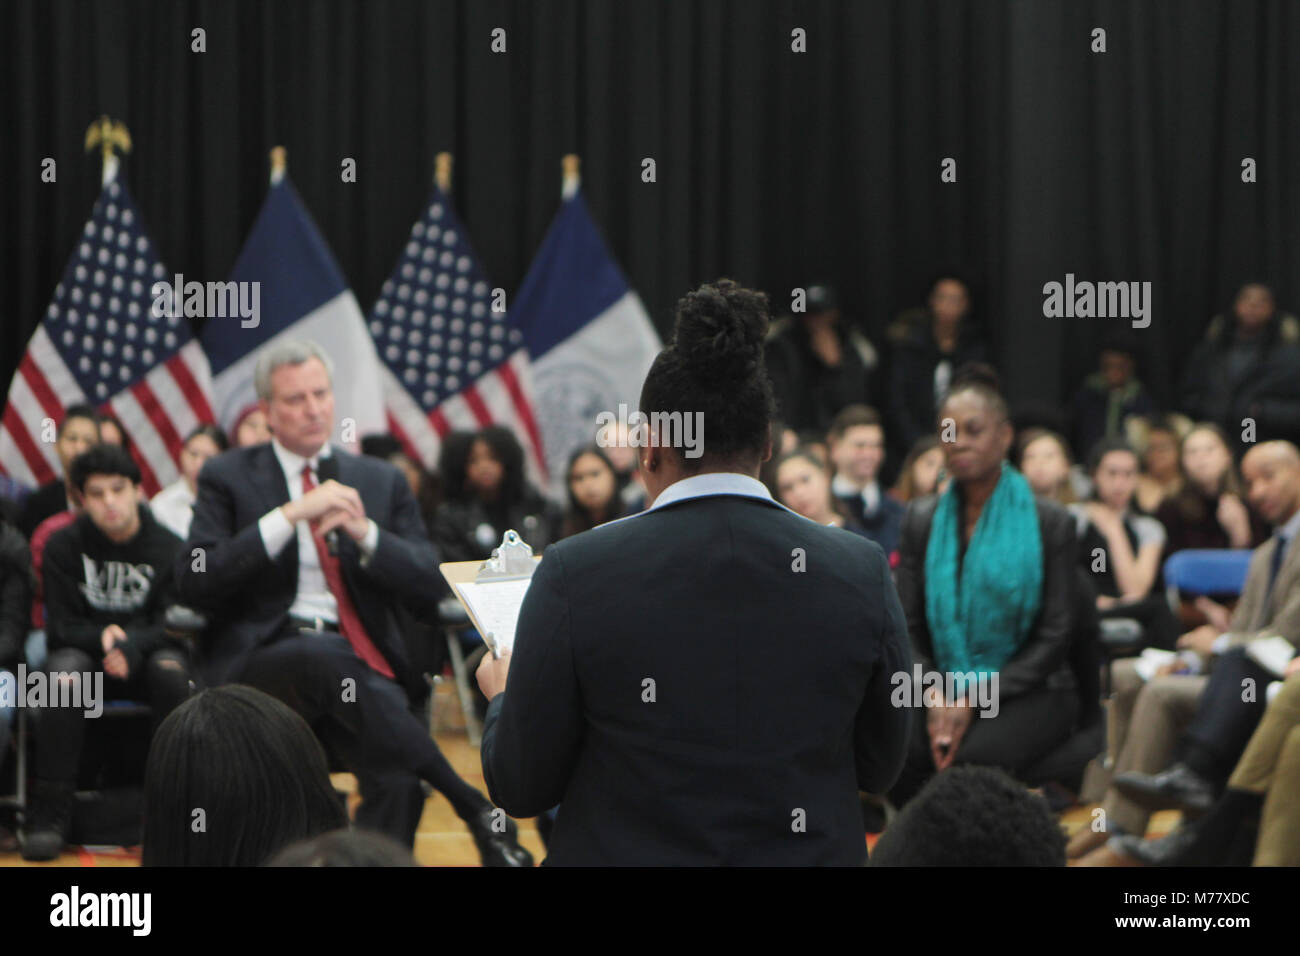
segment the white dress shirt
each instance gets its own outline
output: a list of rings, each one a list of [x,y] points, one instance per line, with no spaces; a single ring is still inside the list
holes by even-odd
[[[331,624],[338,623],[337,602],[328,586],[308,522],[300,520],[295,527],[287,518],[281,508],[277,507],[259,519],[259,531],[268,556],[274,561],[296,533],[298,549],[298,577],[296,597],[289,610],[289,615],[309,620],[317,618]],[[328,441],[313,458],[307,459],[287,449],[273,438],[270,444],[284,473],[291,502],[300,499],[304,495],[302,471],[304,464],[309,462],[318,487],[319,483],[318,461],[333,454]],[[362,563],[366,562],[375,550],[378,540],[378,525],[369,519],[367,533],[358,545],[363,554]]]
[[[185,479],[181,477],[158,492],[149,502],[150,508],[155,518],[162,524],[182,539],[187,537],[193,514],[193,508],[196,498]]]
[[[836,474],[832,479],[832,492],[836,497],[846,499],[859,496],[863,503],[863,512],[867,515],[874,515],[880,504],[880,491],[878,482],[873,480],[864,487],[860,488],[843,476]]]

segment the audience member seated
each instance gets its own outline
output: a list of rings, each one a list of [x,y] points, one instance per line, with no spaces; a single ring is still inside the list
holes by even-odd
[[[568,493],[568,508],[564,516],[559,537],[564,538],[587,530],[630,513],[623,499],[621,479],[604,450],[598,446],[592,445],[578,450],[571,456],[566,471],[566,485]]]
[[[878,478],[885,453],[885,436],[880,417],[874,409],[861,405],[852,405],[841,410],[832,423],[828,433],[829,455],[834,468],[831,490],[870,539],[878,543],[888,556],[897,550],[903,505],[884,493]]]
[[[889,494],[903,505],[919,497],[942,492],[947,484],[944,474],[944,455],[937,435],[929,435],[917,441],[912,447],[903,463],[898,480]]]
[[[349,825],[343,800],[331,785],[326,756],[305,720],[282,702],[249,686],[231,685],[204,690],[177,707],[155,732],[146,769],[144,804],[143,866],[258,866],[297,841],[316,837]]]
[[[19,530],[0,516],[0,688],[6,688],[0,695],[0,772],[4,769],[8,757],[13,723],[16,713],[14,695],[22,691],[17,685],[17,666],[22,661],[24,641],[27,633],[28,615],[33,586],[29,552],[26,540]],[[0,853],[13,852],[17,847],[16,836],[0,825]]]
[[[825,468],[813,454],[804,449],[797,449],[780,457],[777,468],[777,497],[786,507],[819,524],[845,528],[866,537],[870,537],[849,511],[847,505],[832,494],[830,481]]]
[[[524,451],[518,440],[508,428],[493,425],[480,430],[468,445],[448,445],[439,468],[445,483],[447,497],[437,509],[433,536],[444,561],[484,560],[500,544],[505,531],[513,529],[539,555],[557,536],[560,519],[559,511],[526,481],[524,463]]]
[[[891,351],[888,391],[892,436],[901,448],[910,448],[921,438],[933,432],[940,398],[946,393],[957,369],[966,363],[988,361],[989,353],[981,334],[971,319],[972,299],[968,284],[954,275],[942,274],[929,287],[926,306],[903,312],[890,326],[888,333]]]
[[[1130,420],[1130,437],[1139,444],[1142,466],[1136,494],[1136,508],[1145,514],[1156,515],[1162,502],[1178,493],[1182,486],[1182,472],[1180,466],[1181,437],[1192,425],[1183,416],[1171,415],[1149,421]]]
[[[626,423],[618,423],[615,427],[616,441],[603,449],[618,477],[623,505],[626,514],[635,514],[645,510],[647,504],[645,484],[638,466],[637,449],[631,446],[629,439],[630,429]]]
[[[1270,441],[1251,450],[1242,461],[1251,501],[1277,527],[1277,534],[1254,552],[1243,593],[1225,629],[1210,622],[1179,637],[1180,658],[1157,669],[1148,681],[1136,659],[1118,661],[1112,666],[1114,695],[1110,709],[1111,749],[1114,778],[1103,802],[1105,829],[1083,831],[1071,842],[1069,853],[1090,865],[1110,865],[1124,860],[1122,842],[1107,837],[1144,835],[1150,814],[1169,794],[1193,809],[1205,809],[1240,755],[1262,715],[1263,688],[1273,677],[1245,651],[1256,641],[1278,635],[1300,647],[1300,548],[1292,545],[1300,529],[1300,451],[1288,443]],[[1243,700],[1245,680],[1253,681],[1259,693]]]
[[[60,461],[63,478],[55,479],[33,492],[26,498],[18,523],[19,529],[29,540],[38,526],[47,518],[60,512],[73,510],[74,504],[70,483],[67,479],[72,459],[99,442],[99,418],[89,405],[74,405],[68,408],[56,432],[55,450]]]
[[[1096,604],[1101,618],[1133,618],[1144,626],[1143,645],[1172,650],[1179,626],[1171,611],[1166,593],[1160,583],[1160,564],[1165,542],[1165,530],[1156,519],[1136,513],[1132,506],[1139,468],[1136,452],[1121,438],[1109,438],[1099,443],[1090,454],[1089,469],[1095,491],[1093,500],[1069,507],[1077,520],[1080,568],[1091,577],[1097,593]]]
[[[941,496],[918,499],[910,504],[903,520],[897,583],[916,659],[924,671],[961,682],[961,675],[975,675],[984,694],[957,686],[926,710],[926,720],[916,720],[908,761],[891,797],[900,805],[910,799],[932,774],[956,764],[983,764],[1020,774],[1072,735],[1080,709],[1075,680],[1068,658],[1075,632],[1076,540],[1073,519],[1063,507],[1034,495],[1026,479],[1005,461],[1013,436],[1006,403],[985,381],[958,381],[942,404],[939,418],[952,420],[955,440],[942,443],[952,483]]]
[[[130,453],[130,442],[126,432],[120,421],[110,413],[101,410],[97,415],[99,430],[100,442],[117,446]]]
[[[759,480],[766,486],[773,497],[777,498],[776,473],[776,465],[782,456],[799,447],[798,432],[786,426],[778,419],[774,419],[771,424],[772,446],[772,453],[760,466]]]
[[[400,602],[428,621],[436,619],[438,603],[448,591],[437,570],[440,557],[429,541],[406,479],[389,463],[337,449],[329,441],[335,427],[331,361],[318,345],[309,342],[277,341],[259,354],[253,380],[274,437],[271,442],[232,450],[212,460],[202,469],[190,536],[175,565],[180,594],[185,603],[210,614],[199,658],[208,684],[247,683],[284,701],[308,721],[344,767],[356,775],[362,799],[356,821],[412,846],[425,802],[422,780],[444,795],[469,829],[486,864],[531,865],[531,857],[516,843],[517,826],[495,814],[489,800],[458,776],[411,708],[409,696],[428,686],[406,657],[393,605]],[[197,547],[206,558],[201,569],[188,557]]]
[[[191,692],[187,650],[164,635],[165,613],[174,596],[172,569],[182,542],[155,519],[141,497],[139,468],[123,448],[102,443],[72,460],[70,478],[85,503],[85,513],[51,537],[45,550],[44,575],[48,613],[47,627],[49,686],[81,686],[72,706],[48,706],[39,712],[36,733],[36,767],[22,849],[25,860],[50,860],[61,854],[68,834],[86,719],[107,700],[145,701],[152,706],[156,725]],[[102,699],[93,700],[99,690],[85,685],[102,680]]]
[[[1059,433],[1040,428],[1027,428],[1018,437],[1017,465],[1035,495],[1063,505],[1074,504],[1078,500],[1071,477],[1073,464],[1068,444]]]
[[[437,508],[443,499],[443,490],[440,476],[426,468],[406,451],[399,440],[390,434],[364,436],[360,443],[362,453],[388,461],[402,472],[416,500],[427,529],[432,530]]]
[[[159,491],[149,502],[154,518],[183,540],[188,534],[197,488],[198,474],[206,461],[227,449],[228,443],[224,433],[217,425],[205,424],[196,427],[185,439],[178,460],[180,476],[176,481]]]
[[[770,327],[765,348],[765,363],[773,386],[779,416],[785,424],[799,433],[813,431],[824,434],[840,409],[852,404],[871,403],[880,389],[876,380],[879,358],[875,348],[853,324],[842,317],[835,289],[823,283],[814,283],[806,289],[805,312],[777,319]]]
[[[887,827],[871,853],[869,866],[927,866],[960,867],[1009,866],[1064,867],[1064,837],[1046,801],[1000,771],[991,767],[956,767],[932,779]]]
[[[1100,350],[1098,371],[1088,376],[1072,400],[1071,411],[1073,448],[1082,456],[1104,439],[1123,439],[1127,437],[1126,421],[1133,416],[1153,416],[1156,406],[1136,374],[1136,349],[1130,338],[1115,335]]]
[[[320,836],[299,841],[281,851],[268,861],[267,867],[417,867],[410,850],[383,834],[367,830],[340,829]]]
[[[1218,426],[1202,422],[1194,426],[1184,437],[1180,451],[1180,463],[1183,477],[1180,491],[1161,505],[1156,515],[1168,533],[1164,558],[1183,549],[1256,548],[1267,536],[1267,524],[1243,503],[1240,492],[1240,483],[1226,436]]]
[[[254,405],[244,411],[237,419],[233,427],[228,431],[233,438],[233,446],[237,448],[259,444],[269,441],[271,437],[266,415],[261,409]]]
[[[1143,865],[1184,866],[1254,865],[1259,866],[1300,866],[1300,658],[1294,658],[1288,666],[1275,698],[1271,701],[1232,774],[1223,793],[1203,815],[1189,817],[1185,813],[1180,825],[1163,838],[1147,841],[1133,835],[1116,838],[1120,853]]]
[[[1202,340],[1184,365],[1179,407],[1196,419],[1214,423],[1233,439],[1236,452],[1252,443],[1278,438],[1300,442],[1300,353],[1300,321],[1295,316],[1277,311],[1273,290],[1261,282],[1248,282],[1240,287],[1227,314],[1215,315]],[[1255,432],[1249,439],[1241,438],[1248,418],[1254,422]]]

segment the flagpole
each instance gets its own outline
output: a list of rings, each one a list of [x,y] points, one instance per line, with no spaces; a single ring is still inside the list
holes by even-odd
[[[132,145],[129,132],[123,123],[112,120],[106,115],[102,115],[87,128],[85,140],[85,148],[87,152],[99,145],[102,159],[101,185],[106,186],[115,180],[119,167],[119,159],[114,151],[119,149],[124,153],[131,151]]]
[[[451,153],[444,151],[435,155],[435,184],[440,191],[445,194],[450,195],[453,158]]]
[[[567,154],[562,159],[562,198],[566,200],[576,195],[580,185],[580,160],[577,154]]]
[[[281,182],[287,170],[287,152],[284,146],[276,146],[269,151],[270,163],[270,184],[274,186]]]

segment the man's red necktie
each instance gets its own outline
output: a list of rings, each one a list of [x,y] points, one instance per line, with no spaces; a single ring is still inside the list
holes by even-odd
[[[367,633],[343,581],[338,557],[330,553],[323,536],[312,527],[311,533],[328,587],[336,600],[339,629],[361,659],[365,661],[372,669],[389,678],[394,678],[394,673]],[[306,463],[302,471],[304,495],[316,487],[310,464]]]

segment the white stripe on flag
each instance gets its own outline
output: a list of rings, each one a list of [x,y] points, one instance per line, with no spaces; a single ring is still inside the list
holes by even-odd
[[[176,479],[179,473],[163,440],[150,419],[128,388],[111,398],[110,406],[129,434],[132,443],[148,463],[161,487],[165,487]]]
[[[438,410],[442,412],[446,419],[453,429],[464,431],[478,431],[482,426],[474,412],[464,398],[461,392],[438,405]]]
[[[191,338],[179,351],[179,355],[189,371],[204,398],[211,404],[213,393],[212,377],[209,361],[198,338]]]
[[[43,326],[38,327],[29,343],[28,352],[50,388],[65,408],[78,403],[89,402],[73,375],[64,362]]]
[[[420,455],[423,465],[430,470],[436,470],[438,455],[441,443],[436,431],[421,408],[397,379],[386,364],[381,363],[381,372],[387,409]]]
[[[478,393],[490,413],[493,423],[509,427],[520,442],[525,452],[528,478],[536,487],[542,488],[542,474],[537,465],[536,450],[513,398],[496,370],[480,378],[476,384]]]
[[[62,467],[53,441],[47,442],[42,440],[42,422],[48,415],[31,389],[25,377],[16,372],[9,398],[10,404],[31,441],[56,475],[61,475]],[[34,486],[38,483],[25,457],[12,436],[8,436],[6,431],[6,439],[12,448],[12,453],[5,444],[0,444],[0,457],[15,479],[29,482]],[[27,478],[19,476],[19,463]],[[65,407],[76,402],[64,402]],[[52,423],[56,429],[58,422]]]
[[[145,381],[156,397],[162,411],[170,420],[174,429],[183,441],[198,423],[198,419],[192,407],[165,364],[160,364],[145,376]]]

